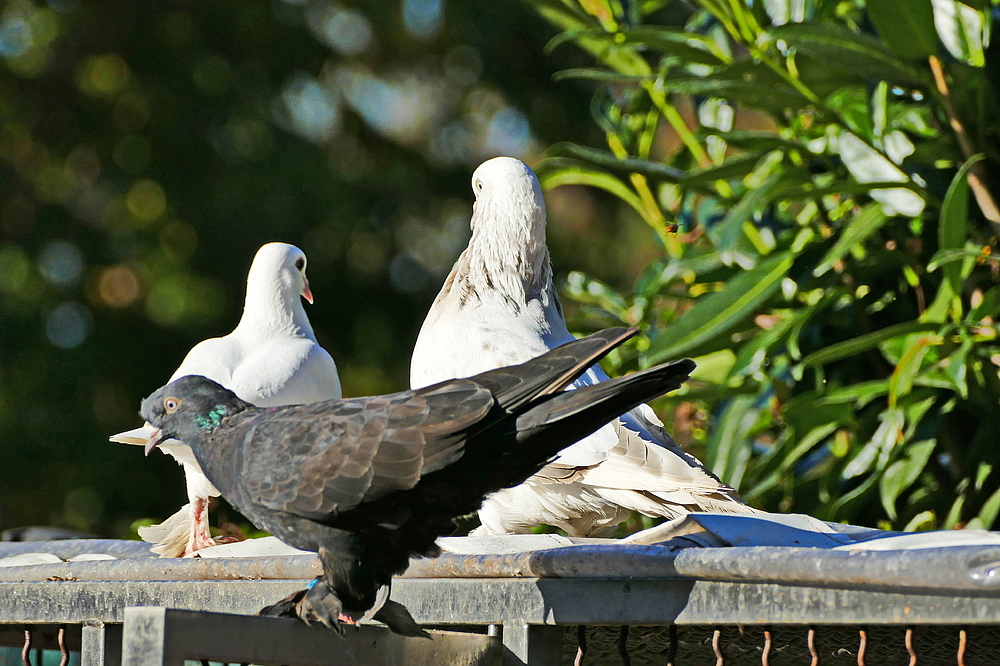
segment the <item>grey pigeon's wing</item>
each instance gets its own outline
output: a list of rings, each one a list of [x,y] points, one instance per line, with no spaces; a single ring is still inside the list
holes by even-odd
[[[249,500],[266,507],[319,521],[334,519],[337,514],[396,491],[413,488],[421,477],[456,461],[462,454],[466,431],[480,422],[495,404],[491,393],[471,380],[458,380],[412,392],[283,408],[264,412],[243,426],[250,436],[242,438],[241,484]]]

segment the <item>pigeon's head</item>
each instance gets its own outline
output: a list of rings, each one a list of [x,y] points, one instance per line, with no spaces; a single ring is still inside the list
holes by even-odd
[[[278,242],[264,244],[257,252],[252,263],[248,278],[248,289],[265,291],[277,288],[290,301],[296,301],[300,295],[310,303],[314,301],[306,274],[307,259],[303,251],[294,245]]]
[[[492,225],[511,224],[526,227],[509,230],[533,232],[537,231],[536,227],[544,228],[545,216],[544,200],[539,182],[533,171],[521,161],[510,157],[497,157],[482,163],[473,174],[472,185],[476,198],[472,220],[472,229],[476,229],[478,222]],[[508,230],[496,229],[501,233]]]
[[[159,389],[143,401],[140,413],[156,430],[149,439],[145,449],[147,454],[162,442],[169,439],[176,439],[195,445],[202,435],[212,432],[228,417],[238,413],[252,406],[218,383],[199,375],[182,377]]]

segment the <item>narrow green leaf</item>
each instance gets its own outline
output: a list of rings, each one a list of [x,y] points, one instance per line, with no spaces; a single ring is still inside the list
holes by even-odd
[[[872,470],[877,461],[896,446],[902,435],[902,428],[905,422],[903,411],[897,408],[888,408],[879,415],[880,424],[870,440],[855,456],[844,469],[841,474],[842,478],[847,479],[853,478]]]
[[[754,406],[756,395],[741,395],[730,400],[710,433],[705,463],[725,483],[738,488],[745,472],[750,455],[750,448],[746,443],[748,434],[756,420],[757,415]]]
[[[782,84],[763,86],[758,82],[746,80],[725,78],[717,76],[708,77],[687,77],[669,78],[657,82],[657,87],[665,91],[674,92],[691,95],[703,95],[721,98],[738,104],[780,112],[807,106],[810,102],[792,87]]]
[[[978,517],[982,522],[985,529],[991,529],[995,523],[998,513],[1000,513],[1000,489],[993,492],[983,505],[978,515]]]
[[[868,14],[882,37],[895,54],[905,58],[925,58],[937,54],[938,48],[937,34],[935,30],[933,10],[931,0],[867,0],[866,7]]]
[[[617,83],[642,83],[650,78],[645,75],[641,75],[621,73],[600,68],[572,68],[555,72],[552,77],[553,81],[560,81],[568,79],[575,79]]]
[[[896,520],[895,503],[899,496],[904,492],[919,478],[936,446],[936,440],[929,439],[911,443],[906,447],[903,458],[890,464],[880,479],[880,497],[883,506],[891,519]]]
[[[854,247],[864,242],[890,219],[884,213],[881,206],[877,204],[870,204],[853,218],[840,233],[837,240],[813,271],[813,276],[820,276],[828,271]]]
[[[919,370],[924,357],[932,345],[940,344],[940,337],[928,334],[919,337],[910,344],[900,359],[890,378],[889,391],[889,407],[895,407],[901,397],[909,393],[912,388],[914,380]]]
[[[728,283],[724,289],[704,297],[653,341],[646,355],[649,364],[678,357],[687,351],[716,336],[721,335],[746,318],[779,289],[781,281],[787,274],[795,257],[787,253],[767,259],[751,270],[740,273]]]
[[[638,196],[626,185],[620,180],[612,175],[594,168],[589,168],[583,165],[569,165],[545,163],[544,167],[539,169],[539,179],[543,189],[548,190],[563,185],[583,185],[603,189],[618,197],[628,204],[641,215],[645,213],[643,205]]]
[[[720,180],[744,177],[753,171],[762,155],[758,153],[746,153],[731,157],[721,164],[691,171],[687,173],[681,182],[684,186],[693,188]]]
[[[632,28],[621,33],[623,43],[628,44],[641,45],[668,55],[676,56],[688,62],[710,65],[717,65],[724,64],[728,59],[725,54],[719,53],[713,42],[707,37],[693,33],[683,32],[648,26],[640,28]]]
[[[800,367],[805,368],[821,365],[845,358],[858,355],[863,352],[876,347],[883,341],[920,332],[936,331],[940,328],[940,324],[911,321],[890,326],[871,333],[828,346],[809,355],[801,362]]]
[[[622,174],[637,173],[653,178],[674,183],[682,182],[688,177],[685,172],[660,162],[631,157],[621,159],[608,151],[581,146],[573,143],[563,142],[550,147],[546,155],[567,155],[591,163],[609,171]]]
[[[804,145],[783,138],[773,132],[749,130],[735,130],[726,132],[710,128],[702,128],[703,133],[710,136],[717,136],[728,144],[761,154],[776,150],[793,150],[802,152],[808,150]]]
[[[924,73],[901,60],[891,52],[878,40],[872,37],[856,33],[833,23],[800,23],[773,28],[769,32],[773,39],[781,39],[798,50],[826,63],[830,66],[861,77],[881,79],[894,83],[920,85],[927,82],[928,78]]]
[[[968,208],[969,186],[967,176],[973,165],[985,158],[981,153],[970,158],[963,164],[954,177],[949,187],[942,205],[938,233],[940,251],[959,249],[964,247],[968,234]],[[945,274],[955,292],[960,294],[963,280],[971,270],[973,262],[969,261],[962,264],[951,262],[944,267]]]
[[[930,510],[925,510],[915,515],[907,524],[902,531],[911,532],[932,530],[936,528],[936,514]]]

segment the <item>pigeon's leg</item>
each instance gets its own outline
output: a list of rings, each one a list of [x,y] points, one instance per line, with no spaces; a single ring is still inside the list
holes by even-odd
[[[216,545],[209,532],[208,515],[208,498],[202,497],[195,497],[191,504],[191,532],[187,546],[183,555],[185,557],[191,556],[197,551],[201,549]]]

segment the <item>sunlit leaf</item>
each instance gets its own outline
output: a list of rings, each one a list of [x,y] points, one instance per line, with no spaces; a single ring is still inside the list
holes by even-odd
[[[929,335],[923,335],[910,343],[900,359],[890,378],[889,389],[889,403],[892,408],[897,404],[899,398],[909,393],[922,362],[931,345],[940,344],[940,337]]]
[[[634,192],[624,183],[612,175],[602,171],[582,165],[571,165],[561,164],[554,160],[539,171],[538,176],[543,189],[547,190],[563,185],[582,185],[600,188],[613,194],[631,206],[641,215],[644,213],[642,202]]]
[[[949,53],[957,59],[969,65],[980,67],[985,64],[984,41],[985,26],[983,13],[958,0],[931,0],[933,9],[934,23],[938,34]]]
[[[895,520],[897,516],[895,505],[897,498],[915,482],[926,466],[928,461],[936,446],[936,440],[921,440],[907,445],[902,458],[890,464],[880,479],[880,500],[891,520]]]
[[[897,166],[853,133],[843,131],[838,138],[838,150],[845,165],[854,177],[861,183],[898,181],[903,182],[910,180]],[[916,216],[923,211],[925,203],[922,197],[909,189],[894,188],[890,189],[875,189],[871,191],[872,198],[881,203],[886,215],[899,215]]]
[[[781,281],[791,267],[794,257],[789,254],[782,254],[763,261],[754,269],[740,273],[728,283],[723,290],[704,297],[653,341],[646,355],[646,363],[650,364],[679,357],[712,337],[723,334],[750,315],[765,301],[779,289]]]
[[[813,271],[813,275],[818,276],[822,275],[828,271],[854,247],[862,243],[884,225],[888,220],[880,205],[874,204],[867,207],[853,217],[839,235],[836,242],[825,255]]]

